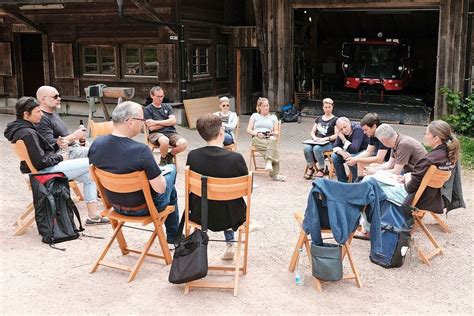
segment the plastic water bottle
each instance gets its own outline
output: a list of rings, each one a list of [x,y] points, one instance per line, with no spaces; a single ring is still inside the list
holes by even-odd
[[[86,129],[84,125],[83,120],[80,120],[79,125],[79,129],[83,130],[85,133]],[[85,146],[86,142],[86,138],[84,137],[83,137],[79,139],[79,142],[81,146]]]
[[[303,270],[302,263],[303,249],[301,248],[300,247],[298,255],[298,259],[296,268],[295,277],[295,281],[296,285],[300,285],[298,286],[304,285],[304,277],[302,272]]]

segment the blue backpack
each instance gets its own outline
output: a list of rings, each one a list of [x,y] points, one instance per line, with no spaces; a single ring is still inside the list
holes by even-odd
[[[300,113],[295,106],[291,103],[282,106],[282,121],[285,122],[298,122],[299,116],[300,118]]]
[[[411,213],[412,209],[410,206],[398,204],[399,203],[386,199],[381,206],[381,225],[382,247],[382,252],[370,256],[370,260],[374,263],[386,268],[398,267],[402,266],[407,252],[410,246],[411,232],[413,225],[413,217]]]

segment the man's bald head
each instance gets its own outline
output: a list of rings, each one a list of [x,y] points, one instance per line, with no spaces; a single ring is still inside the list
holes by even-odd
[[[42,110],[48,112],[52,112],[61,107],[61,99],[59,93],[56,88],[55,88],[51,86],[45,85],[40,87],[37,91],[36,95],[39,102]]]

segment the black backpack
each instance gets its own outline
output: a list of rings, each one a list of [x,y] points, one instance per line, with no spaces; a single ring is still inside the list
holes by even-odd
[[[42,241],[50,245],[79,238],[79,232],[84,230],[82,226],[79,213],[70,195],[69,179],[62,173],[45,173],[41,174],[31,174],[30,179],[33,196],[35,211],[35,219],[39,233],[42,237]],[[77,229],[74,219],[74,215],[76,216],[79,224],[79,229]]]
[[[373,254],[370,255],[370,260],[374,263],[386,268],[401,267],[403,264],[405,257],[410,245],[411,235],[411,230],[413,226],[413,217],[411,213],[412,208],[406,205],[402,205],[394,201],[388,200],[384,200],[381,206],[381,224],[382,252]]]

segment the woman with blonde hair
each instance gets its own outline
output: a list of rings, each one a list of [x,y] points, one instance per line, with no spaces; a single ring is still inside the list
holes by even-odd
[[[278,133],[276,127],[278,120],[276,116],[270,113],[269,102],[267,98],[259,97],[256,107],[257,113],[253,113],[249,120],[247,131],[252,137],[252,145],[263,155],[266,162],[265,169],[269,172],[274,181],[284,181],[287,177],[280,174],[279,155],[277,147],[277,138],[275,137]]]
[[[231,144],[234,143],[234,131],[237,125],[238,119],[236,113],[229,110],[230,106],[229,98],[224,96],[219,99],[219,106],[221,110],[213,113],[221,118],[222,124],[225,129],[224,147]]]

